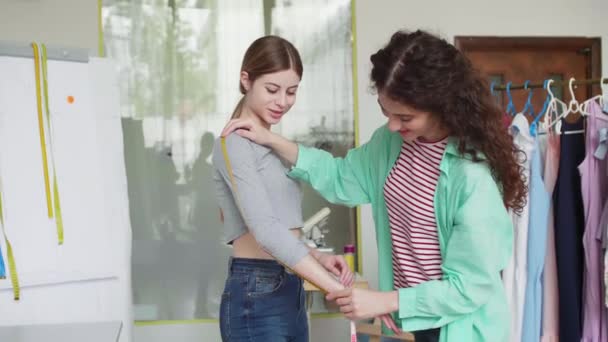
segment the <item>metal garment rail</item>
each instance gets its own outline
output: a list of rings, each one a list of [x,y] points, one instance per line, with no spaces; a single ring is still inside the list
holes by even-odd
[[[511,85],[507,84],[501,85],[495,85],[491,88],[495,91],[514,90],[540,88],[544,88],[544,82],[542,83],[536,83],[516,85]],[[604,84],[608,84],[608,78],[604,78],[600,79],[593,79],[575,80],[572,84],[573,86],[580,85],[585,85]],[[556,87],[569,85],[569,81],[568,80],[564,81],[553,81],[551,86]]]

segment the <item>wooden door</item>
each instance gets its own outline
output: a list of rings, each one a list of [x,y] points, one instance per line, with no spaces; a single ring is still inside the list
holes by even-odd
[[[559,81],[567,82],[572,77],[579,80],[601,77],[601,63],[600,38],[555,38],[533,37],[528,38],[510,37],[467,37],[457,36],[454,44],[470,58],[473,64],[497,84],[505,84],[510,81],[514,85],[523,85],[527,79],[533,84],[538,84],[549,78]],[[581,102],[596,94],[601,93],[600,86],[575,86],[575,95],[577,100]],[[512,90],[511,92],[517,113],[522,110],[528,97],[528,90]],[[539,112],[542,106],[547,94],[543,89],[533,89],[532,100],[535,112]],[[567,103],[571,99],[567,85],[552,87],[553,94]],[[508,102],[505,91],[497,92],[497,99],[505,109]],[[569,115],[568,120],[576,120],[578,115]]]

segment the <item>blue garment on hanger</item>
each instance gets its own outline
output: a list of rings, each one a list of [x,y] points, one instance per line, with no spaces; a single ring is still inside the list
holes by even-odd
[[[542,175],[543,171],[540,148],[536,139],[536,147],[532,155],[531,166],[531,173],[529,186],[530,196],[530,208],[528,234],[527,257],[527,277],[524,307],[524,316],[521,342],[540,342],[542,321],[542,301],[543,295],[541,278],[545,262],[547,237],[548,219],[550,204],[550,194],[547,192]]]
[[[2,253],[2,249],[0,247],[0,278],[2,278],[6,277],[5,265],[4,262]]]

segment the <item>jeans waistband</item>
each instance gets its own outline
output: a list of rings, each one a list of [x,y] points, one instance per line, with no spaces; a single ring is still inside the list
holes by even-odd
[[[274,260],[263,259],[259,259],[239,258],[231,257],[229,261],[229,268],[230,272],[238,272],[240,273],[245,272],[247,273],[257,271],[261,271],[271,273],[278,273],[286,271],[285,267],[278,262]]]

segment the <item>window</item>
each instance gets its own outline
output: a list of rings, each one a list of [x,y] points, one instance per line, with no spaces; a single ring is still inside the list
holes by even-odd
[[[104,0],[102,12],[107,55],[117,61],[120,77],[121,103],[133,241],[133,290],[136,320],[177,320],[217,318],[230,249],[221,243],[222,229],[212,183],[211,149],[214,140],[228,119],[240,96],[238,89],[239,71],[244,51],[253,40],[266,34],[276,34],[288,39],[300,50],[304,63],[304,74],[296,104],[280,125],[274,129],[289,138],[342,155],[354,145],[354,129],[350,0],[271,1],[233,0],[182,0],[152,1]],[[304,185],[303,213],[306,219],[327,205],[332,210],[325,239],[326,245],[341,254],[343,245],[356,242],[356,219],[354,209],[330,205]]]

